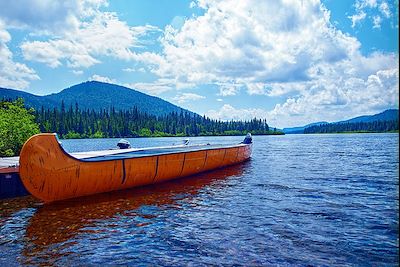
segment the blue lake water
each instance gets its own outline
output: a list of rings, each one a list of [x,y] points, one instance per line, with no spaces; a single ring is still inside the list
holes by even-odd
[[[0,200],[0,266],[27,265],[93,265],[106,264],[195,266],[214,265],[235,265],[258,266],[262,265],[397,266],[399,259],[399,134],[327,134],[319,135],[254,136],[253,156],[251,160],[242,164],[157,185],[93,196],[46,205],[30,197]],[[95,139],[91,140],[62,140],[64,148],[70,152],[115,148],[118,139]],[[129,140],[134,147],[159,146],[179,143],[184,138],[143,138]],[[200,137],[191,139],[192,143],[233,143],[242,141],[242,137]]]

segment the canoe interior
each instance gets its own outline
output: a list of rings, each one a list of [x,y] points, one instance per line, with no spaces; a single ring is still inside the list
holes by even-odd
[[[239,144],[240,145],[206,145],[184,146],[166,147],[158,148],[142,149],[131,151],[121,153],[121,150],[119,150],[114,154],[103,155],[86,157],[80,158],[81,161],[91,162],[98,161],[104,161],[125,159],[143,157],[155,156],[168,154],[183,153],[216,149],[231,148],[233,147],[244,146]]]

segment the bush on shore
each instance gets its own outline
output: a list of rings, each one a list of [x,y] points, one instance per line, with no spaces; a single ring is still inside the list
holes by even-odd
[[[19,155],[21,148],[28,138],[35,134],[39,133],[39,125],[35,122],[34,111],[33,109],[26,109],[24,106],[24,102],[22,99],[18,99],[12,102],[6,101],[0,101],[0,157],[3,157]]]

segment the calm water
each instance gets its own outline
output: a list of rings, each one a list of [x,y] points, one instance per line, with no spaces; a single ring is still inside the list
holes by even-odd
[[[92,265],[107,264],[195,266],[208,265],[278,265],[397,266],[399,259],[399,169],[398,134],[357,134],[335,135],[320,135],[258,136],[254,138],[253,156],[251,160],[243,164],[171,182],[142,188],[99,195],[47,205],[43,205],[30,197],[0,201],[0,266],[19,265]],[[81,151],[114,147],[118,139],[101,140],[64,140],[63,144],[67,151]],[[154,139],[131,139],[131,144],[138,147],[178,143],[183,138],[158,138]],[[190,139],[194,142],[228,143],[241,141],[241,137],[208,137]]]

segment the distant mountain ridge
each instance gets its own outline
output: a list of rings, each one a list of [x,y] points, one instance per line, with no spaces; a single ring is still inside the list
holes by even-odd
[[[334,123],[350,123],[365,122],[384,121],[395,120],[399,118],[399,110],[397,109],[389,109],[374,115],[368,115],[356,117],[348,120],[336,122]]]
[[[317,125],[325,124],[329,123],[324,121],[325,122],[321,122],[311,123],[304,126],[295,127],[287,128],[283,128],[283,132],[286,134],[294,134],[303,133],[305,128]]]
[[[193,113],[157,97],[148,95],[135,90],[123,86],[95,81],[87,81],[67,88],[58,93],[43,96],[39,96],[17,90],[0,88],[0,99],[15,99],[19,97],[23,98],[27,106],[37,109],[42,107],[47,108],[60,108],[63,100],[66,108],[77,103],[80,109],[95,109],[93,110],[108,109],[113,107],[117,110],[129,110],[136,106],[139,111],[159,116],[168,114],[172,112],[181,112],[181,110]]]
[[[399,118],[399,110],[397,109],[389,109],[380,113],[372,115],[366,115],[353,118],[347,120],[329,123],[327,122],[319,122],[313,123],[303,126],[298,127],[284,128],[283,131],[286,134],[295,134],[304,133],[304,129],[309,128],[307,127],[317,126],[325,124],[332,124],[357,123],[363,122],[366,123],[377,121],[389,121],[398,120]]]

